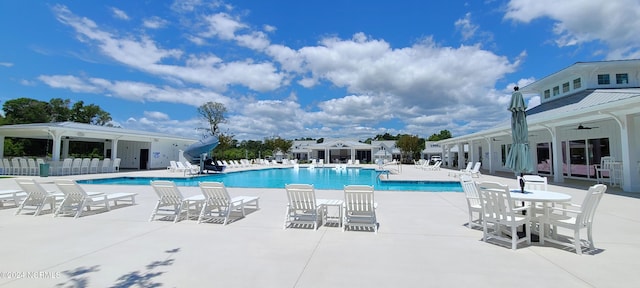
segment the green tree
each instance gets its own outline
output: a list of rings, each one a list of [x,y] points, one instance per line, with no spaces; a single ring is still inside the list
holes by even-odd
[[[265,146],[274,151],[280,151],[285,154],[289,152],[290,151],[293,144],[293,140],[286,140],[279,137],[275,137],[273,138],[269,138],[265,139]]]
[[[99,106],[92,104],[85,106],[83,101],[79,101],[74,103],[71,109],[70,116],[69,120],[74,122],[90,124],[103,126],[112,120],[110,114],[102,110]]]
[[[51,107],[51,122],[60,122],[69,121],[71,113],[69,108],[70,104],[70,100],[68,99],[64,100],[60,98],[54,98],[50,100],[49,104]]]
[[[424,144],[424,140],[417,136],[411,135],[400,135],[396,143],[396,147],[401,150],[404,159],[418,159],[420,156],[420,152],[425,148]]]
[[[208,102],[198,107],[197,111],[201,116],[203,118],[208,122],[210,126],[209,130],[212,136],[217,136],[221,133],[219,125],[227,122],[225,115],[227,111],[226,107],[222,103],[214,102]]]
[[[452,135],[450,131],[448,130],[442,130],[438,133],[440,134],[432,134],[428,139],[428,141],[437,141],[452,138]]]
[[[51,107],[50,107],[49,103],[27,98],[17,98],[5,102],[3,106],[3,110],[5,114],[5,124],[18,124],[41,123],[46,123],[50,122]]]

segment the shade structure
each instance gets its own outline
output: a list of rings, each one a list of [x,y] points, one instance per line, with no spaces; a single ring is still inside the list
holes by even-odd
[[[513,141],[506,160],[505,166],[517,174],[521,174],[533,171],[533,167],[528,138],[528,127],[526,117],[526,105],[523,97],[516,87],[514,92],[512,95],[511,103],[508,110],[512,112],[511,126],[512,134],[512,141]]]

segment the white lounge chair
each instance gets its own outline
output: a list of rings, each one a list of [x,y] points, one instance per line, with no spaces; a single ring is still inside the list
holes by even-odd
[[[26,197],[22,201],[19,206],[15,214],[16,215],[20,214],[24,210],[34,210],[34,216],[38,216],[41,212],[46,204],[48,204],[52,214],[55,212],[56,201],[56,197],[54,193],[46,190],[38,183],[34,179],[26,178],[20,178],[16,179],[17,183],[24,192],[26,192]]]
[[[472,163],[474,162],[468,162],[467,165],[465,169],[461,169],[459,172],[455,171],[451,171],[447,174],[450,176],[457,177],[461,175],[470,173],[472,170],[474,164]]]
[[[150,217],[149,221],[153,221],[156,216],[172,216],[174,223],[179,221],[182,213],[186,211],[186,218],[189,219],[189,213],[192,208],[195,210],[204,202],[204,195],[197,195],[185,198],[173,181],[158,180],[151,182],[151,185],[158,196],[158,201]]]
[[[508,186],[493,182],[482,182],[477,184],[480,193],[480,197],[483,214],[483,242],[491,238],[500,240],[510,242],[512,250],[516,250],[518,244],[526,241],[528,245],[531,244],[531,229],[526,229],[525,237],[520,239],[518,237],[517,230],[520,225],[529,225],[530,219],[529,206],[527,205],[518,208],[514,207],[514,202],[511,198],[510,192]],[[512,237],[508,238],[503,236],[504,227],[508,228]],[[492,233],[489,233],[488,224],[493,224]]]
[[[171,172],[177,172],[178,170],[177,162],[173,160],[170,161],[170,166],[167,167],[167,169]]]
[[[315,194],[314,186],[309,184],[289,184],[285,186],[286,194],[287,192],[288,201],[284,223],[284,229],[294,225],[313,225],[313,229],[316,230],[321,219],[321,207],[322,203],[318,203]]]
[[[468,228],[472,229],[474,225],[475,226],[483,227],[482,220],[482,208],[479,194],[478,189],[476,183],[472,179],[470,175],[460,175],[460,181],[467,200],[468,208],[469,219],[468,224]],[[478,215],[477,225],[473,219],[473,214],[475,211]]]
[[[424,168],[424,170],[434,171],[439,170],[440,170],[440,165],[441,167],[442,163],[441,161],[437,161],[433,164],[435,165],[431,165]]]
[[[138,193],[120,193],[106,194],[102,193],[100,194],[87,192],[72,179],[55,179],[54,182],[58,188],[64,195],[64,199],[56,211],[54,216],[58,216],[61,214],[75,214],[74,218],[80,217],[85,208],[89,211],[94,206],[104,207],[108,212],[110,209],[109,201],[113,201],[114,205],[118,205],[118,201],[125,202],[132,205],[135,204],[135,197]]]
[[[15,206],[19,206],[22,201],[27,195],[24,191],[11,189],[12,190],[0,190],[0,207],[4,207],[4,203],[7,202],[13,202],[14,207]]]
[[[226,225],[229,221],[232,212],[236,211],[240,211],[243,218],[245,215],[245,207],[251,207],[255,209],[259,209],[259,197],[249,196],[239,196],[231,198],[223,183],[219,182],[201,182],[199,185],[205,200],[198,219],[198,223],[200,223],[206,219],[223,219],[223,225]]]
[[[481,175],[480,169],[481,167],[481,162],[476,162],[473,168],[469,173],[472,177],[479,178]]]
[[[376,212],[377,205],[374,199],[374,190],[373,186],[363,185],[348,185],[344,187],[344,195],[345,199],[344,203],[343,222],[343,232],[348,228],[372,228],[376,234],[377,233],[378,227]]]
[[[187,171],[187,169],[183,163],[178,161],[176,161],[176,165],[177,167],[176,171],[179,172],[183,172]]]
[[[186,161],[185,160],[184,165],[186,169],[185,172],[187,172],[192,175],[198,174],[200,171],[200,167],[198,166],[192,165],[190,162]]]
[[[547,217],[542,223],[551,225],[554,238],[549,238],[543,235],[539,243],[543,244],[547,241],[561,245],[571,246],[571,243],[567,243],[562,241],[557,240],[557,234],[558,228],[563,228],[573,230],[573,248],[575,248],[577,254],[582,255],[582,241],[580,237],[580,230],[586,228],[588,238],[587,242],[589,249],[595,249],[593,241],[592,230],[594,216],[599,203],[608,186],[601,184],[597,184],[592,186],[588,189],[587,194],[583,201],[580,205],[571,203],[567,208],[555,207],[550,207],[549,213]]]
[[[0,161],[0,175],[4,175],[6,171],[5,170],[4,165],[4,161]]]

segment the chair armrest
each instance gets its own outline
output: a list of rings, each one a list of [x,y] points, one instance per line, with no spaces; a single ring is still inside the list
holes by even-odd
[[[511,209],[514,211],[525,211],[529,210],[530,206],[531,205],[527,205],[523,206]]]

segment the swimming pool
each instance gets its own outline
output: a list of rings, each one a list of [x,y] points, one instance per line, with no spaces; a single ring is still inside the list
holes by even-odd
[[[376,190],[399,191],[451,192],[462,192],[461,185],[456,181],[382,181],[378,180],[379,171],[372,169],[356,168],[338,169],[328,168],[302,169],[286,168],[275,168],[271,169],[252,170],[220,174],[214,174],[185,178],[147,177],[124,177],[86,180],[78,180],[78,183],[91,184],[149,185],[152,180],[172,180],[179,186],[198,186],[198,182],[209,181],[223,182],[228,187],[259,188],[284,188],[286,184],[300,183],[307,184],[314,184],[315,189],[342,190],[344,185],[373,185]]]

